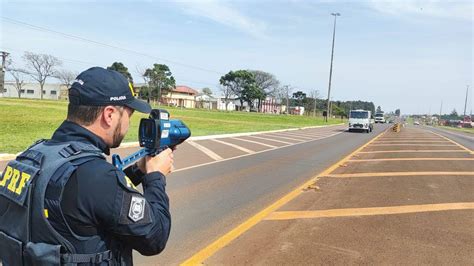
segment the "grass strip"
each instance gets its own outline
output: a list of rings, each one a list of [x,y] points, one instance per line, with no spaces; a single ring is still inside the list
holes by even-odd
[[[64,101],[27,99],[4,98],[0,100],[0,153],[16,153],[26,148],[37,139],[50,138],[55,130],[62,122],[66,118],[68,102]],[[185,109],[160,106],[169,111],[172,119],[181,119],[191,130],[193,136],[262,131],[293,128],[342,123],[342,119],[330,119],[327,124],[322,117],[316,117],[239,112],[226,112],[214,110],[196,109]],[[129,132],[126,136],[124,141],[137,141],[139,120],[149,115],[136,112],[132,117]]]

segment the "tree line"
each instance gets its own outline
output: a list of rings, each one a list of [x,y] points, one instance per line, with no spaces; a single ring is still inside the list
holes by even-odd
[[[281,85],[280,81],[273,74],[259,70],[235,70],[222,75],[219,80],[220,90],[226,105],[230,102],[236,100],[240,102],[241,110],[245,102],[251,111],[262,112],[262,104],[265,99],[272,98],[278,103],[288,106],[301,106],[305,108],[305,114],[319,115],[327,108],[327,100],[319,98],[319,90],[312,90],[309,95],[296,87],[289,85]],[[79,73],[61,69],[62,61],[51,55],[25,52],[22,58],[25,62],[25,68],[21,68],[13,64],[11,60],[7,60],[6,69],[14,79],[14,85],[20,99],[23,84],[26,76],[30,76],[39,83],[41,100],[43,97],[43,88],[47,78],[55,78],[68,88]],[[144,81],[145,85],[139,88],[139,97],[148,101],[160,102],[164,94],[171,93],[176,86],[176,81],[168,65],[155,63],[149,68],[140,68],[136,69]],[[372,102],[360,101],[332,101],[331,106],[332,114],[336,116],[346,116],[351,109],[363,109],[375,112],[375,107]],[[115,70],[123,74],[132,85],[134,81],[128,68],[122,62],[113,62],[107,69]],[[203,88],[202,93],[210,96],[213,92],[208,88]]]

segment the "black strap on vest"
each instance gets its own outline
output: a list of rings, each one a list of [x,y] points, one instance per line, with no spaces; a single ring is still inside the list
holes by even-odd
[[[111,252],[112,251],[108,250],[103,252],[91,254],[61,254],[61,263],[64,264],[69,264],[86,263],[99,264],[99,263],[111,261],[113,257]]]

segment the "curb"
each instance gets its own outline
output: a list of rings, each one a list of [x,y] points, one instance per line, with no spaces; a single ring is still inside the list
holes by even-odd
[[[326,125],[318,126],[314,126],[297,128],[283,129],[279,130],[263,131],[254,132],[236,133],[226,134],[212,135],[192,137],[189,138],[185,141],[195,141],[200,140],[215,139],[233,137],[247,136],[251,135],[269,133],[279,132],[294,131],[306,129],[319,128],[337,126],[343,125],[346,123],[340,123],[338,124]],[[12,160],[22,152],[15,154],[0,153],[0,161]],[[123,143],[116,149],[124,148],[128,148],[139,147],[138,141],[136,142],[129,142]]]

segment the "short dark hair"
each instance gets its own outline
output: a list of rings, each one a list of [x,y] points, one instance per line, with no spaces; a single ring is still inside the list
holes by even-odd
[[[68,120],[76,123],[81,125],[88,126],[95,122],[95,121],[103,111],[105,108],[105,106],[91,106],[79,105],[69,104],[68,106],[67,119]]]

